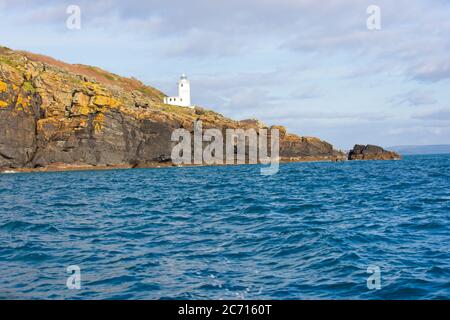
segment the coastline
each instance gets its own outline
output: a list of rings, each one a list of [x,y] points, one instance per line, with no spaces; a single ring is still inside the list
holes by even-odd
[[[93,171],[116,170],[138,169],[143,168],[157,168],[180,167],[214,166],[228,166],[239,165],[237,164],[212,164],[214,165],[205,164],[195,165],[197,164],[183,165],[177,165],[170,162],[158,162],[149,162],[145,164],[134,166],[129,164],[111,165],[100,165],[78,164],[55,163],[48,166],[36,168],[0,168],[0,174],[26,173],[45,172],[60,172],[83,171]],[[343,158],[333,157],[320,157],[306,156],[308,157],[294,158],[293,157],[287,158],[282,158],[279,163],[303,162],[307,163],[312,162],[340,162],[351,161]],[[256,165],[254,164],[244,163],[243,165]]]

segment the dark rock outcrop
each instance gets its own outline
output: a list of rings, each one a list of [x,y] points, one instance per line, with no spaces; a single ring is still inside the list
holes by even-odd
[[[97,167],[143,167],[163,164],[171,165],[170,156],[174,143],[170,140],[173,129],[182,128],[193,131],[193,121],[202,120],[203,128],[234,129],[265,128],[264,124],[256,120],[235,121],[212,111],[198,107],[194,109],[163,104],[163,93],[136,80],[121,77],[92,66],[66,64],[51,58],[25,52],[18,52],[0,46],[0,169],[38,168],[65,169]],[[332,145],[317,138],[299,136],[288,133],[284,127],[274,126],[280,133],[280,153],[281,161],[332,161],[345,160],[347,155],[334,149]]]
[[[385,150],[379,146],[371,145],[357,145],[348,153],[348,160],[397,160],[402,159],[400,155],[394,152]]]

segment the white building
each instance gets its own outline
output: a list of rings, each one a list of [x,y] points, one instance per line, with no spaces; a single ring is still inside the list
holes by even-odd
[[[174,97],[165,97],[164,99],[164,103],[167,104],[181,106],[194,108],[191,106],[190,89],[190,83],[185,74],[182,74],[178,83],[178,96]]]

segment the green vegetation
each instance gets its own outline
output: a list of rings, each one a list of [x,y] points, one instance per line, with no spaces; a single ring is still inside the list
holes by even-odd
[[[109,80],[112,81],[118,80],[112,75],[107,73],[104,73],[103,76]]]
[[[10,58],[9,57],[4,55],[0,55],[0,63],[4,63],[12,67],[16,68],[18,65],[18,63],[14,60]]]
[[[160,92],[152,88],[145,86],[143,86],[136,89],[145,95],[147,96],[160,98],[162,101],[162,97]]]
[[[97,67],[91,66],[85,66],[86,68],[107,79],[111,81],[115,81],[118,80],[119,77],[105,71]]]
[[[171,105],[161,104],[160,107],[161,110],[175,114],[182,114],[192,116],[194,115],[194,110],[190,108]]]
[[[31,82],[27,81],[25,81],[22,86],[23,89],[28,92],[34,94],[36,93],[36,89]]]

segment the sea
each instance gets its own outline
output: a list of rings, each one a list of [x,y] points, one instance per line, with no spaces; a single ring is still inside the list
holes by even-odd
[[[259,165],[157,168],[120,170],[0,174],[0,299],[339,299],[450,299],[450,155],[405,156],[402,161],[366,161],[299,163],[281,164],[279,172],[271,176],[261,175]]]

